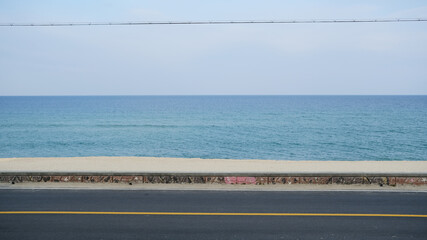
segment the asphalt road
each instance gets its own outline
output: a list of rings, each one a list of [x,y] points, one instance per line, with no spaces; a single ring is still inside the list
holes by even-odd
[[[0,239],[182,239],[427,239],[427,218],[423,217],[351,216],[247,216],[185,215],[187,213],[300,213],[404,214],[427,215],[427,193],[377,192],[235,192],[225,191],[157,191],[149,190],[141,191],[97,190],[0,190]],[[1,214],[6,211],[51,211],[122,212],[183,213],[184,215],[156,215],[151,214],[133,215],[93,214]]]

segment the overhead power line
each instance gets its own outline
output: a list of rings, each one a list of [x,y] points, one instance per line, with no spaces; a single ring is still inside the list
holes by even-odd
[[[60,27],[83,26],[112,26],[135,25],[203,25],[240,24],[303,24],[326,23],[384,23],[407,22],[426,22],[427,18],[398,18],[396,19],[324,19],[302,20],[238,20],[216,21],[146,21],[124,22],[75,22],[53,23],[0,23],[0,27]]]

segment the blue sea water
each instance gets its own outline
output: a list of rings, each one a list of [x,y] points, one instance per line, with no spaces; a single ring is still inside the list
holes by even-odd
[[[321,160],[427,160],[427,96],[75,96],[69,97],[0,97],[0,157],[48,157],[71,156],[135,156],[258,159]]]

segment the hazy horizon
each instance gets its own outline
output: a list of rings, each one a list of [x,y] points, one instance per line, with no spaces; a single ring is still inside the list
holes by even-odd
[[[0,95],[0,97],[99,97],[115,97],[115,96],[119,97],[121,96],[126,97],[130,97],[134,96],[137,97],[142,96],[140,97],[147,96],[160,96],[158,97],[166,96],[164,97],[173,96],[426,96],[427,94],[154,94],[126,95],[122,95],[118,94],[114,95],[112,94],[108,95],[104,95],[100,94],[98,95],[92,94],[94,95]]]

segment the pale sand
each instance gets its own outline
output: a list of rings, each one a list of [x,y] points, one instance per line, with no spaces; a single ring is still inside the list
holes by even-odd
[[[0,158],[0,173],[5,174],[14,172],[27,173],[47,172],[68,173],[170,173],[178,173],[183,174],[188,173],[207,174],[205,175],[213,174],[236,173],[248,174],[253,173],[257,175],[268,174],[284,174],[293,175],[304,174],[323,175],[331,173],[334,174],[384,174],[409,175],[413,174],[427,176],[427,161],[295,161],[273,160],[252,160],[218,159],[178,158],[132,157],[72,157],[70,158]]]

